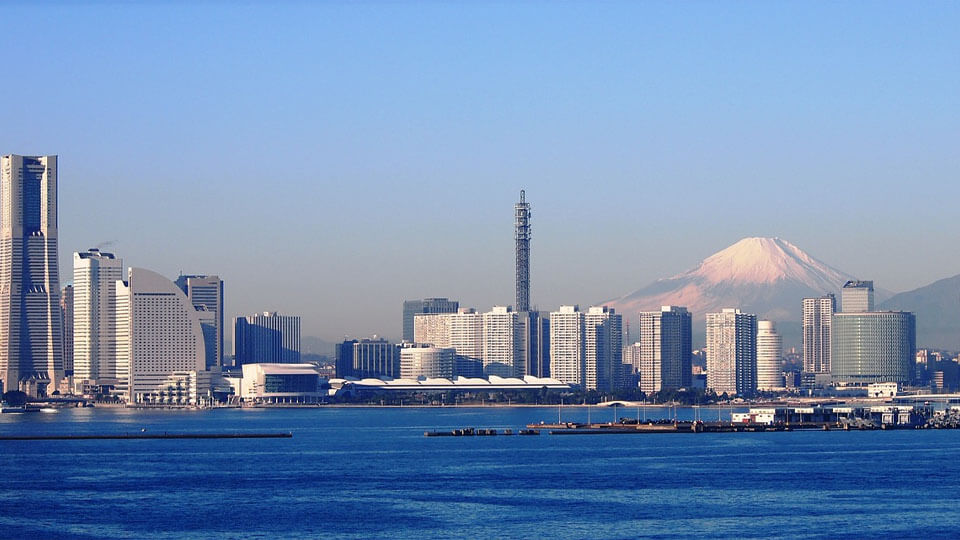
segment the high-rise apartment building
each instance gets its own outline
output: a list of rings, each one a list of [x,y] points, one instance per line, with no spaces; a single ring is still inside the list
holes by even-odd
[[[399,377],[406,379],[415,379],[419,377],[434,378],[443,378],[450,379],[454,377],[456,354],[455,349],[419,344],[407,344],[400,349],[400,366]]]
[[[639,334],[637,368],[641,390],[646,393],[654,393],[666,389],[690,388],[692,373],[692,316],[686,308],[674,306],[663,306],[660,311],[643,312],[639,313]]]
[[[175,283],[187,296],[197,311],[200,318],[204,336],[205,346],[205,360],[207,369],[223,366],[223,310],[224,292],[223,282],[217,275],[180,275]]]
[[[589,390],[611,391],[618,388],[622,382],[623,371],[622,364],[622,316],[615,313],[615,309],[605,306],[592,306],[584,315],[584,380],[585,388]]]
[[[67,285],[62,288],[60,300],[61,315],[64,338],[63,352],[64,356],[64,371],[66,375],[73,376],[73,365],[74,339],[73,330],[74,308],[74,289],[72,285]]]
[[[459,307],[459,302],[450,300],[446,298],[428,298],[420,300],[408,300],[403,302],[403,320],[402,337],[403,341],[412,342],[415,340],[414,335],[414,317],[418,314],[456,313]]]
[[[281,315],[275,312],[264,312],[260,314],[235,318],[234,330],[235,366],[256,363],[284,363],[293,364],[300,363],[300,317]]]
[[[874,288],[873,281],[849,280],[843,286],[841,292],[841,312],[850,313],[870,312],[874,311]]]
[[[524,338],[526,318],[508,306],[494,306],[491,311],[482,314],[483,336],[483,371],[485,376],[494,375],[502,377],[521,377],[525,375],[525,361]]]
[[[520,317],[524,324],[523,328],[524,334],[522,338],[523,344],[525,368],[524,374],[539,377],[550,377],[550,342],[549,338],[550,328],[550,320],[538,311],[520,312]]]
[[[57,182],[57,156],[23,156],[10,154],[0,157],[0,382],[4,391],[21,389],[31,395],[44,395],[56,389],[63,377],[63,332],[60,311],[60,291],[58,267]]]
[[[415,319],[414,341],[419,344],[430,344],[442,348],[452,348],[456,350],[456,364],[455,375],[467,377],[483,377],[483,316],[471,308],[459,308],[456,313],[434,314],[416,314]]]
[[[717,313],[707,313],[706,318],[706,352],[707,388],[718,394],[751,394],[757,389],[757,371],[756,348],[757,322],[756,315],[741,313],[739,309],[727,309]]]
[[[908,312],[843,312],[833,315],[832,342],[832,366],[831,377],[834,382],[848,384],[865,384],[881,382],[898,382],[906,385],[913,380],[916,345],[916,321],[914,315]]]
[[[775,323],[768,320],[760,320],[757,324],[756,352],[757,370],[757,390],[775,390],[782,389],[784,385],[781,367],[782,351],[782,337],[777,333]]]
[[[73,258],[74,310],[74,381],[79,385],[85,381],[109,384],[117,378],[116,367],[118,359],[117,343],[116,282],[124,280],[123,261],[112,254],[94,248],[83,252],[75,252]]]
[[[560,306],[558,311],[550,312],[550,369],[551,377],[567,384],[583,387],[585,383],[584,356],[584,321],[583,314],[577,305]]]
[[[831,341],[832,319],[833,315],[836,311],[836,297],[832,293],[816,298],[806,298],[802,300],[803,311],[802,315],[803,349],[803,371],[809,373],[830,373],[831,367]]]

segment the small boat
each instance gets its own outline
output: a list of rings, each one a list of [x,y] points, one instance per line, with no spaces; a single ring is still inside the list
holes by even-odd
[[[39,409],[39,412],[44,413],[58,413],[59,411],[58,409],[51,407],[44,407]]]

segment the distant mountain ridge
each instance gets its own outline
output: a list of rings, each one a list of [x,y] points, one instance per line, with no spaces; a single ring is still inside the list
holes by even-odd
[[[911,311],[917,315],[917,346],[922,347],[940,348],[960,352],[960,274],[949,278],[942,279],[920,288],[898,294],[879,304],[879,309]]]

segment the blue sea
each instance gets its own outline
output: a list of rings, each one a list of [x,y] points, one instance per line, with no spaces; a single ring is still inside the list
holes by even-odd
[[[0,414],[0,434],[25,434],[244,431],[294,433],[291,439],[68,441],[0,441],[0,538],[416,538],[633,538],[646,537],[799,538],[960,537],[960,431],[818,432],[572,436],[423,437],[426,430],[472,427],[519,428],[530,422],[557,421],[558,408],[444,408],[227,409],[202,411],[143,411],[119,409],[72,409],[53,414]],[[563,408],[563,420],[603,420],[637,414],[637,410]],[[673,414],[663,409],[640,412],[649,418]],[[696,412],[682,408],[677,414],[688,419]],[[705,420],[718,411],[703,410]]]

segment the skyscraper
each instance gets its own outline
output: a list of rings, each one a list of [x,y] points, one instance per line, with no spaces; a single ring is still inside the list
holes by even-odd
[[[421,344],[431,344],[438,347],[456,349],[456,364],[455,375],[467,377],[483,377],[483,317],[472,308],[459,308],[456,313],[433,314],[419,314],[415,316],[414,342]]]
[[[873,281],[850,280],[843,285],[841,292],[841,311],[847,313],[872,312],[874,309],[874,290]]]
[[[482,315],[483,335],[483,370],[485,375],[495,375],[503,377],[521,377],[525,375],[525,354],[523,338],[525,321],[518,312],[514,311],[508,306],[494,306],[491,311]]]
[[[216,275],[180,275],[175,283],[189,298],[193,306],[197,309],[203,331],[205,344],[205,360],[207,369],[223,366],[223,303],[224,295],[223,281]]]
[[[908,312],[842,312],[834,315],[832,333],[832,365],[831,378],[836,382],[850,384],[865,384],[883,382],[910,383],[914,377],[916,342],[916,321],[914,315]]]
[[[402,337],[403,341],[413,342],[415,338],[414,335],[414,318],[416,314],[456,313],[459,307],[459,302],[450,300],[446,298],[428,298],[420,300],[408,300],[403,302],[403,320]]]
[[[560,306],[558,311],[550,312],[550,369],[551,377],[567,384],[581,386],[585,385],[584,362],[584,321],[583,314],[577,305]]]
[[[584,315],[584,376],[586,389],[590,390],[611,391],[617,388],[621,380],[622,368],[622,316],[615,313],[615,309],[605,306],[592,306]]]
[[[639,314],[639,362],[640,387],[642,391],[649,394],[665,389],[689,388],[691,384],[692,324],[692,317],[685,307],[663,306],[660,311],[643,312]]]
[[[437,347],[429,345],[415,344],[406,344],[400,350],[400,366],[399,377],[407,379],[415,379],[419,377],[434,378],[445,378],[449,379],[454,377],[455,361],[456,354],[454,349]]]
[[[831,373],[831,344],[832,318],[836,310],[836,298],[832,293],[816,298],[803,298],[802,328],[803,334],[803,371],[810,373]]]
[[[530,204],[525,201],[525,190],[520,191],[520,200],[515,206],[515,230],[516,252],[516,309],[520,312],[530,311],[530,243],[531,237],[530,214]]]
[[[358,378],[376,378],[385,377],[400,378],[400,359],[398,346],[384,339],[375,337],[371,339],[362,339],[353,343],[351,375]]]
[[[67,285],[62,288],[60,302],[63,325],[64,341],[63,351],[64,357],[64,371],[66,375],[73,375],[74,345],[73,323],[74,317],[74,289],[73,285]]]
[[[0,156],[0,278],[0,381],[5,391],[22,389],[31,395],[44,395],[56,388],[63,376],[63,335],[59,298],[57,206],[57,156]]]
[[[300,316],[284,316],[274,312],[264,312],[260,314],[235,318],[234,330],[235,365],[258,363],[300,363]]]
[[[756,347],[757,323],[756,315],[741,313],[739,309],[727,308],[718,313],[707,313],[706,318],[706,350],[707,388],[718,394],[751,394],[757,389],[757,370]]]
[[[93,248],[83,252],[75,252],[73,265],[74,299],[74,379],[78,384],[83,381],[96,382],[103,378],[110,379],[116,378],[115,365],[117,360],[115,288],[117,280],[124,280],[123,262],[112,254]]]
[[[782,356],[782,337],[777,333],[775,323],[768,320],[762,320],[757,322],[757,336],[756,341],[757,351],[756,355],[757,365],[757,389],[762,390],[773,390],[783,388],[783,380],[780,363]]]

